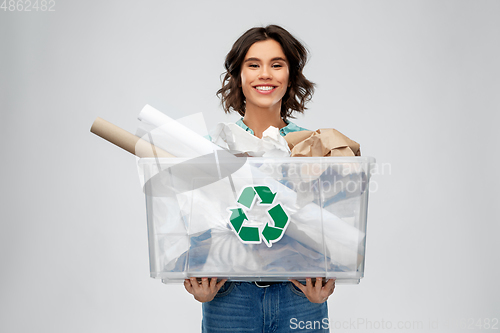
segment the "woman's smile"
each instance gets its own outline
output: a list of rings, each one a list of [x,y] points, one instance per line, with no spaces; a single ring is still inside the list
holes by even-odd
[[[264,94],[269,94],[273,92],[276,88],[275,86],[267,85],[259,85],[254,87],[259,93]]]

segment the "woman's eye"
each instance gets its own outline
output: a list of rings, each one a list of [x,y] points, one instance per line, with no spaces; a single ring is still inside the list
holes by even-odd
[[[249,67],[254,68],[258,68],[258,65],[256,64],[250,64]]]
[[[271,67],[276,68],[284,67],[280,64],[275,64]]]

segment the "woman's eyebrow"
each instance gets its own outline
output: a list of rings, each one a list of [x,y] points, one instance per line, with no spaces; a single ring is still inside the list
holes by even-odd
[[[284,58],[280,57],[276,57],[270,60],[273,61],[281,61],[279,60],[286,62],[288,61]]]
[[[260,59],[255,57],[251,57],[244,60],[245,63],[251,61],[256,61],[258,62],[262,60]],[[286,59],[285,59],[281,57],[276,57],[271,59],[271,63],[273,61],[282,61],[286,62]]]
[[[258,61],[256,62],[260,61],[260,59],[255,57],[250,57],[252,58],[247,58],[247,59],[243,61],[245,62],[254,61]]]

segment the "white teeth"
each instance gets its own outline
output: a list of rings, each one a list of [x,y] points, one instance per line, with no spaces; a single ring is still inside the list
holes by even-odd
[[[272,86],[256,86],[255,88],[258,90],[267,91],[269,91],[275,88]]]

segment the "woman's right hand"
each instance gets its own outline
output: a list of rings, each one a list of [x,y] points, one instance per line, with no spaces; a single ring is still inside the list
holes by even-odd
[[[212,301],[218,291],[227,280],[228,279],[224,279],[218,282],[216,277],[209,279],[205,277],[199,283],[196,277],[192,277],[188,279],[185,279],[184,284],[185,288],[189,293],[193,295],[195,299],[202,303]]]

